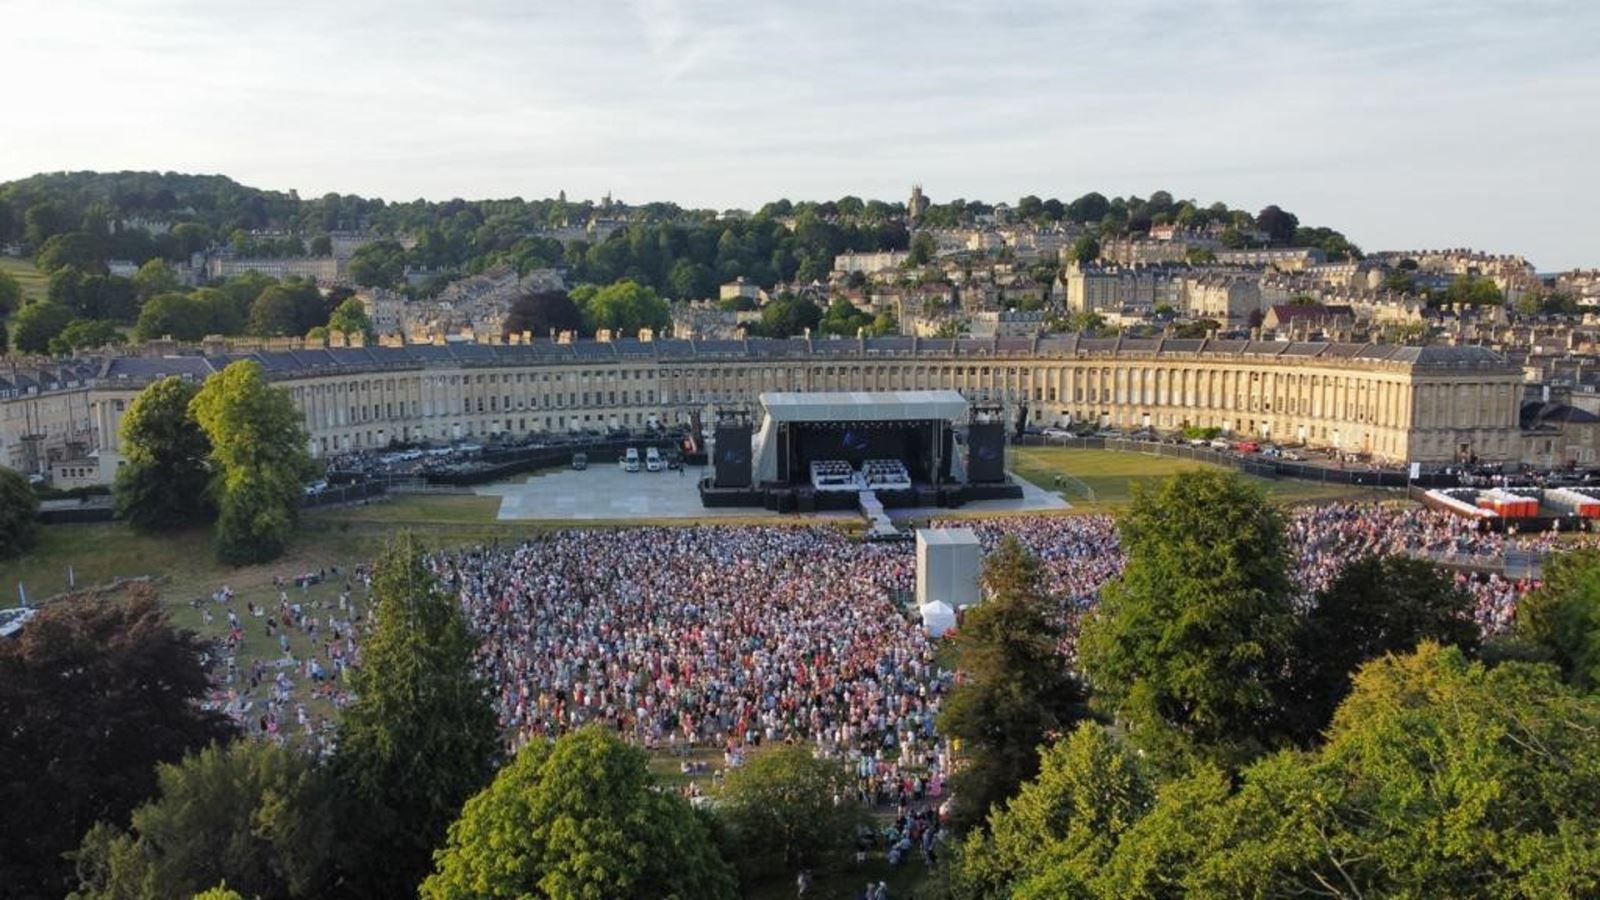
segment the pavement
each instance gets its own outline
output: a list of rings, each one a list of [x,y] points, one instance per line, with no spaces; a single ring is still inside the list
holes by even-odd
[[[696,486],[704,470],[697,468],[679,471],[629,473],[616,464],[596,464],[585,470],[558,470],[514,481],[485,485],[474,490],[477,495],[496,496],[501,500],[497,518],[502,521],[535,520],[583,521],[668,519],[707,520],[773,515],[759,508],[707,508],[701,505]],[[1020,478],[1024,493],[1022,500],[991,500],[970,502],[959,509],[963,513],[1007,513],[1069,509],[1069,504],[1057,495],[1045,491]],[[948,514],[952,510],[909,508],[889,510],[891,518],[923,518]],[[857,512],[843,513],[818,513],[809,517],[823,519],[858,519]]]

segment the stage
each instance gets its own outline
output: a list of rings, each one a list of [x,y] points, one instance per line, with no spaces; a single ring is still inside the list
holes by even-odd
[[[707,509],[756,508],[783,513],[858,510],[871,515],[890,509],[959,507],[974,501],[1023,499],[1023,488],[1004,471],[1004,426],[988,407],[970,416],[968,401],[955,391],[907,391],[903,392],[807,393],[774,392],[761,394],[762,419],[758,432],[744,412],[726,412],[719,417],[715,434],[714,472],[697,486]]]

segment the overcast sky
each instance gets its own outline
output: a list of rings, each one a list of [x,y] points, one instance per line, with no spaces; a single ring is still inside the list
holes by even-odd
[[[847,2],[509,1],[505,2],[230,0],[0,0],[0,180],[61,169],[155,169],[224,174],[256,187],[414,199],[567,196],[752,208],[769,199],[903,198],[914,180],[936,201],[1154,192],[1256,209],[1274,201],[1309,223],[1336,227],[1367,249],[1461,246],[1524,254],[1543,270],[1600,265],[1600,40],[1598,0],[1271,2]]]

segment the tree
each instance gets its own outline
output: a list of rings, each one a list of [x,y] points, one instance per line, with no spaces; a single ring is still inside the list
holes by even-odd
[[[748,883],[783,872],[792,873],[824,863],[831,853],[846,846],[863,817],[852,803],[837,801],[848,794],[850,780],[838,762],[816,758],[806,745],[777,746],[753,755],[744,766],[730,771],[717,806],[717,816],[728,826],[735,858]]]
[[[25,478],[13,469],[0,466],[0,561],[19,555],[31,546],[37,534],[37,524],[38,498]]]
[[[198,341],[209,332],[209,317],[198,296],[173,293],[166,293],[153,296],[143,304],[134,329],[135,340],[146,341],[169,337],[182,341]]]
[[[1155,809],[1125,836],[1097,882],[1099,896],[1324,897],[1439,897],[1468,898],[1593,896],[1600,888],[1600,759],[1591,736],[1600,730],[1600,704],[1562,685],[1550,667],[1508,662],[1492,669],[1467,661],[1459,650],[1429,643],[1409,656],[1380,658],[1364,667],[1336,717],[1327,743],[1314,753],[1282,752],[1243,771],[1236,791],[1221,771],[1207,768],[1164,787]]]
[[[0,319],[0,356],[4,356],[9,351],[9,333],[3,319]]]
[[[707,829],[686,802],[674,794],[656,789],[647,767],[646,754],[593,725],[549,743],[536,742],[522,749],[486,790],[470,799],[450,829],[447,844],[436,855],[437,870],[421,885],[422,900],[487,900],[531,897],[644,899],[649,898],[731,898],[736,895],[733,875],[717,853]]]
[[[48,352],[50,341],[57,337],[73,318],[72,312],[66,307],[52,301],[46,300],[25,305],[12,318],[12,340],[17,351],[22,353],[43,354]]]
[[[768,337],[783,338],[802,334],[805,330],[817,328],[824,313],[818,305],[807,298],[784,295],[770,302],[763,308],[759,328],[760,333]]]
[[[1082,196],[1068,204],[1066,215],[1071,221],[1081,224],[1085,224],[1098,222],[1104,218],[1110,210],[1110,203],[1103,195],[1097,192],[1092,192]]]
[[[83,232],[70,232],[51,236],[39,251],[35,261],[39,269],[47,273],[70,267],[86,272],[104,271],[101,242],[93,235]]]
[[[374,333],[373,327],[360,300],[353,297],[342,302],[331,314],[326,327],[330,331],[338,331],[348,336],[360,334],[370,341]]]
[[[1191,757],[1234,766],[1248,761],[1275,742],[1280,717],[1275,701],[1291,640],[1290,592],[1281,515],[1259,491],[1230,471],[1200,470],[1178,473],[1154,490],[1136,490],[1131,510],[1118,523],[1127,561],[1123,574],[1105,586],[1099,607],[1084,623],[1079,641],[1080,658],[1095,692],[1097,704],[1126,727],[1131,740],[1162,764],[1180,769]]]
[[[670,313],[665,302],[653,290],[630,279],[626,279],[597,290],[580,309],[589,333],[596,333],[602,329],[609,329],[617,336],[637,334],[643,328],[653,329],[658,333],[664,333],[671,324]]]
[[[1297,625],[1289,688],[1284,708],[1298,720],[1294,730],[1308,744],[1332,721],[1333,714],[1350,690],[1350,680],[1361,665],[1384,655],[1408,653],[1425,640],[1462,647],[1468,654],[1477,651],[1479,631],[1472,619],[1472,599],[1446,575],[1426,561],[1396,555],[1384,557],[1366,556],[1346,564],[1331,584],[1319,594]]]
[[[145,588],[128,598],[71,598],[42,607],[15,639],[0,641],[0,721],[5,721],[5,768],[0,777],[0,883],[15,897],[60,897],[66,892],[72,868],[62,854],[78,846],[88,828],[97,821],[124,821],[133,808],[152,794],[156,785],[155,765],[232,735],[234,726],[223,716],[200,706],[210,689],[204,646],[193,633],[174,629],[153,590]]]
[[[406,250],[400,243],[390,240],[381,240],[361,246],[354,251],[347,268],[350,278],[358,285],[374,287],[395,288],[404,282],[406,271]]]
[[[1269,205],[1261,210],[1256,217],[1255,224],[1258,229],[1266,234],[1273,244],[1288,244],[1293,241],[1298,227],[1298,218],[1275,205]]]
[[[1116,849],[1118,839],[1140,820],[1155,802],[1155,785],[1144,764],[1101,725],[1087,721],[1043,753],[1038,777],[1024,784],[1017,795],[990,814],[987,831],[974,831],[961,846],[952,880],[956,895],[965,898],[1009,898],[1020,894],[1053,897],[1080,895]]]
[[[3,319],[22,305],[22,290],[19,282],[8,272],[0,271],[0,319]]]
[[[1093,262],[1099,258],[1101,250],[1098,240],[1092,235],[1085,234],[1076,240],[1071,249],[1071,258],[1080,265],[1086,265]]]
[[[911,237],[906,265],[911,266],[920,266],[925,265],[932,261],[937,251],[937,245],[932,235],[924,230]]]
[[[329,235],[324,234],[316,236],[312,239],[309,245],[309,252],[312,256],[321,257],[329,257],[333,255],[333,251],[331,239]]]
[[[268,385],[259,362],[241,359],[208,378],[192,400],[189,409],[211,444],[209,493],[219,512],[215,541],[220,560],[237,565],[274,559],[283,552],[298,516],[305,479],[311,468],[302,421],[285,390]]]
[[[563,291],[540,291],[521,296],[512,303],[503,326],[505,335],[519,334],[525,331],[536,337],[547,337],[552,332],[570,331],[579,334],[583,327],[582,316],[573,300]]]
[[[968,612],[954,639],[964,679],[949,697],[938,721],[942,732],[963,742],[964,763],[952,778],[952,789],[957,800],[953,819],[959,829],[982,823],[993,805],[1002,802],[1039,771],[1039,746],[1049,735],[1062,732],[1087,714],[1084,693],[1057,648],[1061,630],[1050,622],[1050,607],[1039,590],[1039,562],[1013,537],[1008,537],[984,562],[983,579],[986,601]]]
[[[1600,550],[1585,549],[1556,555],[1543,568],[1544,583],[1518,604],[1515,626],[1517,636],[1545,649],[1560,667],[1564,677],[1581,691],[1594,691],[1600,687]]]
[[[273,286],[262,292],[251,304],[247,326],[249,333],[260,336],[281,336],[301,334],[311,326],[302,327],[303,323],[294,293],[282,286]]]
[[[224,747],[213,745],[172,764],[158,766],[159,795],[133,812],[128,832],[103,823],[88,833],[75,859],[80,886],[73,900],[106,900],[136,898],[151,900],[189,895],[220,880],[261,900],[322,896],[334,826],[329,793],[310,756],[288,748],[263,742],[239,741]]]
[[[71,320],[56,337],[52,338],[48,346],[48,351],[54,355],[68,354],[78,349],[92,349],[115,344],[123,344],[125,340],[112,323],[105,320],[92,320],[79,318]]]
[[[373,590],[376,631],[363,644],[361,666],[353,673],[357,699],[342,716],[334,767],[343,797],[341,838],[349,844],[339,853],[348,881],[364,896],[399,896],[413,891],[430,866],[430,857],[466,800],[490,781],[499,744],[495,716],[473,666],[475,646],[453,597],[436,586],[415,537],[404,532],[389,544],[375,566]]]
[[[207,462],[211,449],[209,441],[189,410],[198,388],[175,375],[147,385],[131,402],[119,428],[119,441],[125,464],[118,469],[113,490],[117,514],[138,531],[157,531],[183,527],[207,519],[211,512],[206,491],[210,476]]]
[[[178,291],[181,287],[178,277],[162,258],[154,258],[142,264],[132,278],[138,299],[141,303],[156,295]]]
[[[1453,279],[1446,289],[1431,302],[1477,306],[1482,305],[1501,305],[1504,301],[1504,296],[1494,281],[1488,278],[1478,278],[1468,275],[1460,275]]]

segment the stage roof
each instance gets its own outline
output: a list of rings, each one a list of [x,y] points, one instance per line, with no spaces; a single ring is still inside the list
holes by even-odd
[[[760,394],[760,403],[774,422],[836,422],[847,421],[958,420],[968,412],[968,402],[959,392],[948,390],[926,391],[844,392],[769,392]]]

